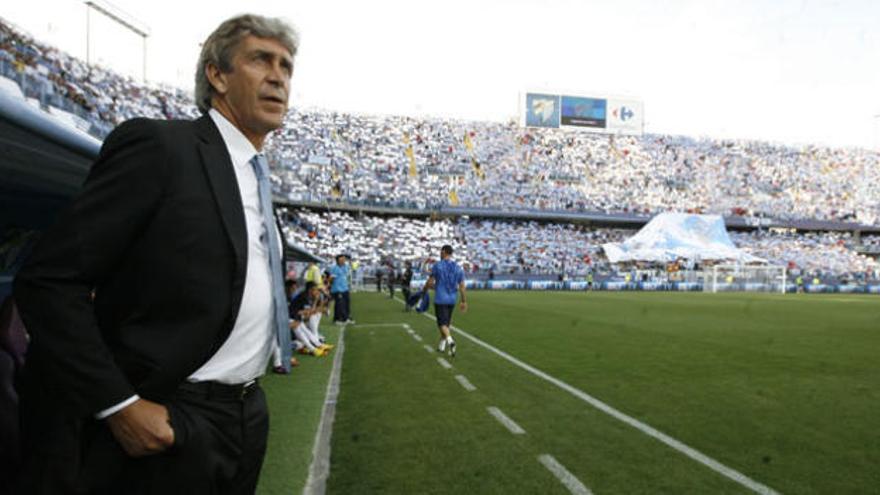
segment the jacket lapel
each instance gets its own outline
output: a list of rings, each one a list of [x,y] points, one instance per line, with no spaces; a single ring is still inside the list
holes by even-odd
[[[229,153],[220,133],[209,116],[205,115],[196,121],[197,133],[200,139],[199,148],[203,167],[207,176],[228,237],[234,250],[236,263],[236,271],[242,273],[246,268],[247,246],[247,233],[244,213],[237,181]]]

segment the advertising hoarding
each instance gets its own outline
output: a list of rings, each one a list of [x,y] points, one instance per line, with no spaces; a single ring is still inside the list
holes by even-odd
[[[545,93],[525,93],[522,123],[527,127],[550,128],[580,128],[594,132],[612,134],[642,134],[644,127],[644,103],[634,99],[576,96]]]

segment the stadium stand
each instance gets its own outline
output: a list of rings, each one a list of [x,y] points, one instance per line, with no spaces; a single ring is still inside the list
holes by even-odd
[[[102,138],[121,122],[136,117],[163,118],[191,118],[199,115],[190,96],[178,89],[149,87],[122,76],[110,70],[86,63],[61,51],[38,42],[0,18],[0,82],[0,90],[11,81],[17,84],[29,103],[44,110],[97,137]]]
[[[861,149],[808,146],[796,147],[759,142],[703,139],[658,135],[608,137],[563,130],[523,129],[513,123],[506,124],[388,116],[364,116],[316,110],[291,110],[285,128],[270,141],[270,154],[274,160],[276,193],[290,200],[333,200],[423,208],[434,205],[458,205],[512,210],[528,208],[545,210],[654,213],[665,211],[686,211],[772,218],[853,221],[874,225],[880,221],[880,158],[876,152]],[[198,114],[188,94],[178,89],[149,87],[43,45],[0,21],[0,74],[19,85],[31,103],[47,108],[100,137],[124,120],[137,116],[156,118],[192,118]],[[411,178],[407,149],[412,146],[416,176]]]
[[[880,157],[875,151],[657,135],[609,137],[563,130],[524,129],[513,123],[467,122],[446,119],[356,115],[336,112],[291,109],[284,129],[273,134],[267,146],[277,200],[290,203],[288,239],[325,258],[345,251],[369,266],[429,259],[441,241],[457,241],[466,247],[458,252],[472,273],[582,274],[590,270],[607,271],[601,253],[601,243],[621,240],[634,231],[556,222],[498,220],[499,213],[546,212],[651,215],[665,211],[718,213],[751,226],[750,220],[829,221],[847,231],[880,225]],[[0,21],[0,91],[16,94],[70,126],[101,137],[120,122],[139,115],[154,118],[194,118],[198,113],[189,95],[180,89],[151,87],[77,59],[31,38],[5,21]],[[766,231],[733,233],[735,243],[754,255],[810,273],[861,280],[877,276],[875,260],[864,255],[879,251],[877,238],[846,233],[773,233]],[[402,207],[422,217],[390,217],[297,209],[295,205],[311,202],[333,207]],[[494,218],[427,219],[426,209],[468,207],[496,213]]]
[[[491,271],[499,275],[530,274],[556,277],[561,274],[574,278],[581,277],[591,271],[608,274],[616,271],[607,262],[601,252],[601,245],[607,242],[619,242],[634,234],[635,230],[599,228],[570,224],[503,221],[460,218],[456,220],[355,215],[335,211],[318,212],[302,209],[285,212],[289,221],[285,232],[289,241],[302,246],[322,257],[329,259],[336,253],[347,253],[364,264],[368,273],[389,262],[398,266],[407,261],[420,265],[437,257],[436,247],[449,242],[461,246],[456,255],[470,275],[485,277]],[[805,233],[799,234],[757,231],[731,233],[731,238],[738,247],[755,256],[766,259],[770,264],[785,266],[794,274],[804,273],[824,279],[843,279],[862,282],[880,279],[880,269],[873,259],[858,252],[852,235],[845,233]]]
[[[422,208],[440,205],[457,205],[510,210],[525,209],[653,214],[665,211],[683,211],[772,218],[844,221],[876,224],[878,220],[878,153],[866,150],[808,146],[794,147],[765,143],[651,135],[639,137],[608,137],[573,131],[526,129],[511,124],[353,115],[318,111],[291,111],[287,126],[271,141],[278,174],[277,193],[291,201],[338,201],[351,203]],[[407,149],[412,145],[416,175],[411,177]]]

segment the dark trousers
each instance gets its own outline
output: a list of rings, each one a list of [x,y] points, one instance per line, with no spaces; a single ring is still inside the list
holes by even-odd
[[[332,294],[334,301],[334,322],[343,322],[350,319],[350,294],[348,290],[344,292],[336,292]]]
[[[245,396],[231,395],[221,387],[216,390],[186,384],[165,404],[169,412],[171,425],[175,433],[174,445],[162,453],[133,459],[125,454],[103,422],[93,422],[87,429],[87,438],[79,472],[75,477],[75,488],[61,485],[62,481],[51,472],[59,467],[46,458],[43,466],[26,474],[24,493],[144,494],[157,495],[184,493],[191,495],[211,494],[242,495],[255,493],[266,448],[269,422],[265,396],[259,386],[252,387]]]

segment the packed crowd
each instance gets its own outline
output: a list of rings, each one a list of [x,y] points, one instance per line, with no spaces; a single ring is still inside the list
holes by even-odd
[[[876,247],[880,247],[880,236],[872,236],[866,237],[861,239],[861,244],[865,247],[869,247],[873,248]]]
[[[336,201],[410,207],[464,206],[511,210],[529,209],[652,214],[668,210],[788,219],[810,219],[877,223],[880,218],[880,155],[874,151],[819,147],[793,147],[756,142],[702,139],[656,135],[611,137],[566,130],[524,129],[512,124],[354,115],[316,111],[291,111],[287,125],[272,141],[278,193],[289,200]]]
[[[657,135],[611,137],[569,130],[524,129],[513,123],[468,122],[443,119],[356,115],[315,110],[290,110],[285,128],[273,135],[266,148],[273,165],[275,193],[288,200],[379,204],[418,208],[462,206],[510,210],[538,209],[589,212],[654,214],[665,211],[686,211],[760,217],[880,223],[880,154],[869,150],[804,146],[796,147],[757,142],[703,139]],[[158,118],[192,118],[198,114],[190,96],[181,90],[145,86],[113,72],[84,62],[35,40],[0,21],[0,75],[19,82],[25,94],[39,104],[75,110],[75,114],[91,122],[89,131],[102,136],[121,121],[138,116]]]
[[[190,95],[178,89],[148,86],[97,65],[90,65],[55,48],[38,42],[0,19],[0,76],[15,81],[29,101],[51,110],[68,112],[84,124],[83,129],[101,139],[117,125],[131,118],[142,117],[167,119],[196,117],[198,113]]]
[[[620,229],[593,229],[571,224],[540,224],[536,222],[520,222],[481,220],[465,221],[459,223],[463,239],[469,246],[473,265],[502,274],[507,273],[584,275],[589,271],[607,265],[601,253],[601,245],[607,242],[621,242],[634,232]]]
[[[282,209],[282,215],[289,220],[283,228],[285,235],[290,242],[303,247],[307,250],[329,260],[339,253],[344,253],[369,271],[381,266],[391,260],[420,262],[436,255],[437,247],[451,242],[459,246],[455,258],[466,263],[470,258],[470,251],[463,245],[459,230],[453,222],[398,217],[361,216],[357,217],[345,213],[332,211],[318,213],[306,210],[287,211]]]
[[[857,252],[855,243],[850,233],[779,233],[757,231],[746,233],[730,233],[731,238],[738,247],[752,255],[765,259],[771,264],[785,266],[793,272],[813,275],[821,277],[840,277],[860,280],[880,278],[880,265],[873,259]],[[876,242],[876,238],[868,237],[861,241]]]
[[[880,154],[866,150],[784,146],[764,143],[651,135],[610,137],[565,130],[524,129],[512,124],[290,110],[285,128],[273,135],[267,146],[277,195],[293,201],[327,201],[422,208],[465,206],[505,210],[552,210],[651,214],[664,211],[686,211],[795,219],[814,219],[880,223]],[[388,259],[415,260],[429,257],[431,247],[453,239],[467,246],[458,253],[470,271],[490,270],[500,273],[581,273],[602,264],[600,244],[625,239],[625,231],[584,229],[573,225],[461,220],[455,222],[373,217],[354,218],[342,213],[320,214],[296,211],[287,235],[320,254],[346,251],[371,266]],[[192,118],[199,115],[189,95],[181,90],[149,87],[98,66],[88,64],[37,41],[0,20],[0,76],[15,82],[34,105],[68,110],[88,123],[88,130],[101,137],[120,122],[133,117]],[[795,235],[756,233],[733,235],[746,251],[773,262],[837,274],[871,271],[872,263],[852,250],[849,238],[835,234]]]
[[[408,261],[418,266],[436,256],[436,246],[448,242],[460,247],[455,255],[469,273],[483,275],[530,274],[578,277],[589,272],[614,273],[616,267],[610,266],[602,252],[602,244],[609,242],[620,242],[635,234],[636,230],[593,228],[571,224],[484,220],[472,220],[462,216],[458,220],[369,216],[356,216],[338,212],[317,212],[302,209],[286,211],[287,223],[285,233],[289,241],[329,259],[339,252],[347,253],[360,262],[368,274],[385,265],[401,266]],[[802,234],[756,231],[748,233],[730,233],[731,238],[738,247],[777,266],[786,266],[791,272],[826,277],[861,279],[880,279],[880,266],[872,259],[857,252],[851,235],[834,233]],[[866,238],[867,242],[877,242],[876,238]]]

